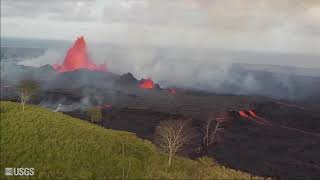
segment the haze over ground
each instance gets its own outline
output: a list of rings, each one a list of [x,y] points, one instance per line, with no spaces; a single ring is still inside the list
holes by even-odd
[[[20,0],[16,1],[5,0],[1,1],[1,37],[12,37],[38,39],[63,40],[68,42],[61,49],[48,48],[42,57],[26,60],[25,65],[37,65],[61,63],[67,50],[78,36],[85,35],[88,44],[90,56],[98,64],[106,62],[110,71],[118,73],[132,72],[137,78],[151,77],[157,81],[171,80],[175,84],[184,84],[192,82],[192,86],[198,83],[210,83],[210,87],[217,87],[222,82],[230,78],[228,73],[232,63],[237,62],[253,64],[266,64],[312,68],[320,68],[320,50],[320,0],[303,0],[299,1],[285,0],[280,1],[274,0],[232,0],[220,1],[198,0],[113,0],[107,1],[95,0],[60,0],[56,1],[42,0]],[[255,82],[254,78],[248,77],[248,87]]]

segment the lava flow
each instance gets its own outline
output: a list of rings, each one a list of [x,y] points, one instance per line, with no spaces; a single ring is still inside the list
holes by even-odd
[[[65,58],[62,65],[58,64],[54,64],[52,65],[54,69],[61,73],[64,72],[73,71],[79,69],[86,69],[92,71],[106,71],[106,65],[104,64],[98,66],[89,59],[87,52],[87,48],[85,40],[83,36],[79,37],[79,39],[78,37],[73,46],[69,49]]]
[[[171,94],[176,94],[176,92],[177,94],[176,89],[172,88],[168,88],[167,91],[168,92]]]
[[[142,83],[138,86],[141,88],[146,89],[153,89],[154,87],[154,82],[149,78],[147,79],[142,79]]]
[[[254,111],[250,110],[249,111],[248,110],[249,114],[255,118],[259,119],[261,118],[257,116]]]
[[[244,118],[249,118],[249,116],[243,111],[238,111],[239,115]]]
[[[268,121],[263,118],[259,117],[253,110],[240,110],[239,112],[238,110],[238,114],[243,118],[247,118],[245,119],[251,120],[261,125],[267,125],[271,126],[272,124]]]

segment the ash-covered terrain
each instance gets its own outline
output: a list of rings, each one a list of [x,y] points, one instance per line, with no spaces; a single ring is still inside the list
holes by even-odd
[[[1,59],[1,100],[19,101],[19,92],[17,88],[20,81],[27,79],[40,83],[41,89],[30,102],[57,112],[62,112],[87,121],[85,111],[88,107],[95,106],[102,109],[104,119],[98,124],[104,127],[136,133],[140,137],[153,141],[155,130],[161,121],[180,117],[191,118],[194,128],[200,133],[201,122],[212,114],[228,116],[228,121],[223,124],[223,129],[219,133],[218,140],[207,148],[203,149],[201,136],[193,139],[191,145],[184,150],[181,155],[197,158],[201,156],[209,156],[214,158],[223,165],[262,176],[290,179],[320,178],[320,79],[313,70],[312,74],[294,74],[289,71],[279,71],[280,66],[271,71],[267,71],[263,68],[253,67],[247,64],[233,64],[228,70],[228,79],[222,82],[218,87],[205,89],[206,83],[192,87],[188,86],[162,84],[154,82],[150,79],[136,79],[132,73],[119,74],[111,72],[105,65],[97,66],[83,54],[72,55],[75,51],[70,48],[63,64],[34,67],[19,65],[13,61],[7,61],[5,54]],[[74,57],[80,58],[82,62],[74,61]]]

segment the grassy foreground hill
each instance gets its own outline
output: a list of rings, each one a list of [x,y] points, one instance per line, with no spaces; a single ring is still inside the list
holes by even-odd
[[[167,156],[157,151],[153,144],[148,141],[140,139],[131,133],[106,129],[71,117],[63,114],[50,111],[37,106],[27,105],[24,113],[20,104],[2,101],[1,104],[1,161],[1,174],[0,179],[8,179],[17,178],[26,179],[22,176],[4,176],[4,167],[31,167],[35,168],[35,175],[28,178],[33,179],[55,179],[60,178],[69,179],[73,178],[82,179],[156,179],[164,178],[181,179],[248,179],[252,178],[249,174],[227,168],[216,164],[208,158],[202,158],[196,161],[180,157],[175,157],[171,166],[167,167]]]

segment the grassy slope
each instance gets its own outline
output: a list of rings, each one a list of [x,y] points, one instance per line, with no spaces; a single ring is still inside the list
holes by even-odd
[[[250,178],[249,174],[244,173],[209,163],[207,158],[200,161],[194,161],[186,158],[176,157],[172,165],[169,169],[166,164],[166,155],[158,152],[150,142],[137,138],[134,134],[126,132],[116,131],[107,129],[81,121],[66,115],[49,111],[36,106],[27,106],[25,112],[21,112],[21,105],[10,102],[1,102],[1,174],[0,179],[4,178],[4,167],[35,167],[35,174],[34,178],[49,178],[53,177],[74,178],[81,178],[85,179],[92,178],[117,178],[121,179],[128,173],[128,179],[155,178],[216,178],[231,179],[240,178],[245,179]],[[123,155],[123,146],[125,150]]]

